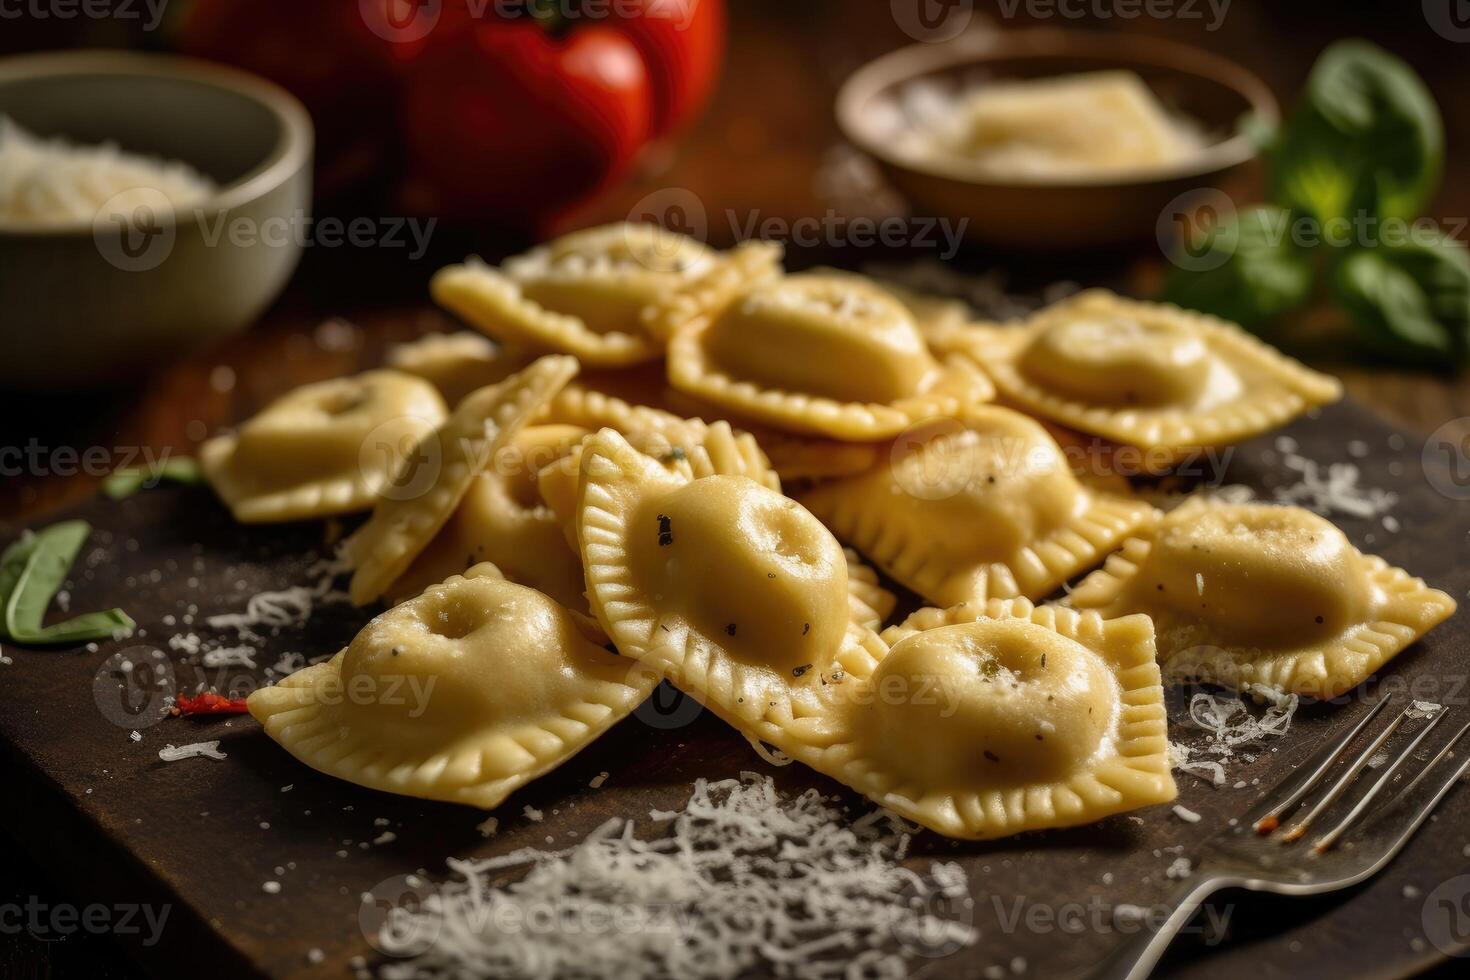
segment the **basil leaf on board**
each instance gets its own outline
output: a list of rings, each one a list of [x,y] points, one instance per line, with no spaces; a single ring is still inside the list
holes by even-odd
[[[27,530],[0,555],[0,639],[9,639],[9,634],[4,625],[4,610],[19,578],[36,547],[36,535]]]
[[[1283,128],[1273,167],[1273,199],[1308,213],[1324,224],[1339,219],[1369,218],[1410,220],[1418,215],[1438,186],[1443,163],[1443,125],[1436,103],[1419,76],[1401,59],[1366,41],[1355,39],[1334,43],[1319,58],[1310,74],[1304,96]]]
[[[1188,253],[1175,252],[1173,267],[1163,289],[1162,300],[1249,326],[1304,305],[1312,294],[1316,269],[1310,252],[1292,240],[1292,213],[1266,204],[1242,209],[1211,228],[1196,243],[1179,245]]]
[[[1470,254],[1461,243],[1441,236],[1433,240],[1413,240],[1403,244],[1358,250],[1344,256],[1333,271],[1330,286],[1362,335],[1379,350],[1414,361],[1448,364],[1470,348]]]
[[[22,644],[64,644],[111,638],[120,631],[131,631],[136,624],[119,609],[85,614],[49,627],[41,627],[46,610],[63,583],[91,529],[85,521],[73,520],[52,525],[11,546],[0,563],[8,568],[18,546],[29,545],[23,566],[4,596],[3,629],[9,639]]]
[[[114,501],[124,499],[147,487],[155,486],[163,482],[169,482],[185,485],[194,485],[204,482],[203,473],[196,459],[186,456],[168,456],[152,469],[126,467],[116,470],[105,478],[102,485],[103,492]]]

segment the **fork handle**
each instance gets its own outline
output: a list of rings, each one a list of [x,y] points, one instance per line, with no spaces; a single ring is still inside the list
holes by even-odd
[[[1225,885],[1223,879],[1206,875],[1186,879],[1158,908],[1167,910],[1167,918],[1157,931],[1151,931],[1145,926],[1134,936],[1118,945],[1101,963],[1091,975],[1095,980],[1145,980],[1179,931],[1188,923],[1205,899]]]

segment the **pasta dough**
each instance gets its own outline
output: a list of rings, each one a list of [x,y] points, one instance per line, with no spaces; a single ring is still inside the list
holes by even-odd
[[[1007,408],[981,405],[966,410],[957,421],[939,421],[914,431],[884,449],[877,466],[860,475],[822,482],[796,496],[841,539],[855,547],[893,578],[941,606],[1020,596],[1037,600],[1096,563],[1131,532],[1155,517],[1154,508],[1142,502],[1092,489],[1077,480],[1062,449],[1040,424]]]
[[[1312,408],[1334,402],[1342,393],[1337,380],[1310,370],[1225,321],[1172,306],[1126,300],[1104,290],[1089,290],[1040,311],[1017,330],[991,332],[986,366],[1005,400],[1041,417],[1127,445],[1160,452],[1163,463],[1204,449],[1228,445],[1271,429]]]
[[[441,270],[430,283],[433,299],[483,332],[511,346],[570,353],[590,367],[619,367],[661,358],[663,344],[644,327],[645,308],[684,281],[701,275],[720,260],[717,254],[692,238],[668,232],[654,225],[622,223],[575,232],[509,260],[496,270],[476,260]]]
[[[910,818],[950,836],[989,837],[1042,827],[1070,825],[1172,797],[1162,696],[1149,621],[1141,616],[1109,623],[1070,611],[993,602],[979,624],[971,607],[924,611],[880,637],[853,620],[845,601],[847,570],[837,541],[802,507],[747,480],[720,476],[690,481],[667,471],[609,431],[585,444],[578,526],[592,609],[621,653],[650,665],[745,733],[847,783]],[[924,681],[925,695],[954,694],[938,712],[914,688]]]
[[[669,380],[676,388],[725,411],[781,430],[859,441],[889,438],[920,419],[951,414],[994,395],[990,382],[967,357],[954,353],[941,362],[932,355],[911,313],[897,298],[859,276],[810,273],[756,280],[725,302],[704,309],[673,333],[668,352]]]
[[[213,488],[241,523],[281,522],[342,514],[369,508],[381,488],[403,462],[404,450],[441,422],[447,413],[443,400],[428,382],[396,371],[378,370],[300,387],[279,398],[233,433],[208,440],[199,450],[201,468]]]
[[[1301,508],[1259,504],[1232,505],[1195,499],[1179,507],[1155,527],[1125,542],[1120,552],[1072,590],[1070,604],[1111,616],[1146,612],[1158,628],[1159,653],[1169,673],[1238,688],[1255,685],[1318,698],[1332,698],[1350,690],[1455,610],[1455,600],[1377,557],[1361,554],[1333,524]]]
[[[287,751],[316,770],[366,787],[404,795],[494,808],[517,788],[560,765],[636,708],[659,682],[656,675],[605,650],[597,628],[535,590],[502,580],[492,566],[481,565],[377,616],[337,656],[251,694],[248,710]]]
[[[577,364],[574,358],[553,355],[540,358],[525,370],[496,385],[483,388],[466,397],[439,429],[425,437],[409,454],[395,482],[393,494],[381,497],[370,520],[348,540],[346,550],[355,570],[348,590],[353,603],[363,605],[380,597],[406,570],[455,513],[478,474],[509,444],[523,425],[576,374]]]

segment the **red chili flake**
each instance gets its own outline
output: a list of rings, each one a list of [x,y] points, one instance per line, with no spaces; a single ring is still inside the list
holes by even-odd
[[[242,714],[248,711],[246,700],[227,698],[218,694],[207,692],[194,696],[188,696],[181,691],[176,698],[174,706],[169,710],[172,715],[181,717],[207,715]]]

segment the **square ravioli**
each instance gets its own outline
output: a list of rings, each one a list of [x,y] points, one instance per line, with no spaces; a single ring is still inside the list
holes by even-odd
[[[1066,826],[1173,798],[1162,695],[1149,620],[1142,616],[1106,623],[1097,615],[1014,602],[950,610],[924,610],[880,637],[858,620],[848,602],[844,555],[830,534],[799,505],[745,479],[717,477],[691,481],[670,474],[613,433],[601,433],[584,447],[578,529],[593,611],[621,653],[656,669],[753,740],[765,742],[936,831],[955,837],[987,838],[1045,827]]]
[[[900,814],[953,837],[992,838],[1028,830],[1079,825],[1174,798],[1165,706],[1151,623],[1144,615],[1116,619],[1013,599],[947,609],[926,608],[882,633],[869,674],[851,673],[845,691],[854,720],[846,726],[850,740],[825,746],[812,764]]]
[[[1311,370],[1226,321],[1169,305],[1128,300],[1104,290],[1088,290],[1041,310],[1017,328],[981,331],[984,363],[1004,400],[1036,415],[1084,432],[1175,458],[1235,443],[1277,427],[1306,411],[1338,400],[1342,387],[1335,379]]]
[[[573,354],[589,367],[617,367],[661,359],[664,344],[644,327],[645,310],[657,299],[722,261],[715,251],[689,237],[672,233],[652,224],[619,223],[572,233],[506,261],[497,269],[476,260],[439,270],[431,284],[433,299],[477,329],[514,348]]]
[[[1239,688],[1261,685],[1284,692],[1327,700],[1350,691],[1455,610],[1455,600],[1379,558],[1361,553],[1333,524],[1302,508],[1261,504],[1228,504],[1196,499],[1183,504],[1155,526],[1125,542],[1121,550],[1071,592],[1069,604],[1111,617],[1143,612],[1155,620],[1160,658],[1167,674]]]
[[[577,362],[571,357],[552,355],[538,359],[521,372],[496,385],[486,387],[467,395],[439,428],[423,437],[407,454],[388,491],[380,495],[371,518],[349,538],[344,549],[354,569],[348,592],[354,604],[363,605],[382,597],[454,515],[477,477],[511,442],[523,426],[577,373]]]
[[[845,273],[804,273],[760,278],[694,312],[673,332],[668,349],[669,380],[673,387],[738,418],[785,431],[857,442],[889,438],[921,419],[954,414],[966,406],[991,399],[995,389],[967,353],[955,352],[936,359],[909,307],[868,279]]]
[[[1061,447],[1039,422],[1008,409],[983,405],[968,409],[956,420],[940,420],[915,429],[880,452],[878,464],[865,473],[819,483],[795,495],[813,514],[895,580],[939,606],[1021,596],[1039,600],[1074,576],[1094,566],[1126,536],[1157,516],[1152,506],[1119,494],[1101,491],[1079,480]]]
[[[494,808],[518,787],[560,765],[634,710],[660,680],[652,670],[622,659],[602,647],[605,639],[590,619],[578,617],[540,592],[502,580],[491,565],[481,565],[379,615],[333,660],[303,669],[276,685],[255,691],[248,699],[249,711],[284,749],[315,770],[370,788],[415,797]]]
[[[444,421],[445,403],[430,383],[399,371],[378,370],[303,386],[283,395],[231,434],[211,438],[200,448],[199,463],[207,481],[241,523],[283,522],[350,513],[372,507],[379,491],[393,476],[404,460],[403,449]]]

